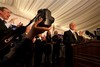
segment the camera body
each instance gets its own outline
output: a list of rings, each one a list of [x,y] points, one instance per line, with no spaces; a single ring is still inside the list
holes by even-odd
[[[39,24],[38,25],[38,26],[43,27],[50,27],[53,22],[54,24],[54,19],[55,21],[54,17],[51,16],[51,11],[47,9],[40,9],[39,11],[38,9],[37,15],[35,20],[36,22],[39,18],[43,18],[43,21]]]

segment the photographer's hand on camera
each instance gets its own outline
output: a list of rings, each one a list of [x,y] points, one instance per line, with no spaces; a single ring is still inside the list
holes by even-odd
[[[37,25],[43,21],[43,18],[39,18],[39,20],[38,20],[32,25],[31,29],[27,35],[26,34],[26,38],[30,39],[31,41],[34,37],[35,36],[39,34],[42,33],[51,29],[51,25],[50,27],[41,27]]]

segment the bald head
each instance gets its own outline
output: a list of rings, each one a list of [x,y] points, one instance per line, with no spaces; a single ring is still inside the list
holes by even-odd
[[[69,28],[72,30],[76,30],[76,24],[73,22],[69,24]]]

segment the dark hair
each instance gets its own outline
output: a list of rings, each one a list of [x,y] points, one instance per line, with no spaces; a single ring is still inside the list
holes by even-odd
[[[3,9],[9,9],[5,7],[0,7],[0,10],[3,11],[5,10]]]

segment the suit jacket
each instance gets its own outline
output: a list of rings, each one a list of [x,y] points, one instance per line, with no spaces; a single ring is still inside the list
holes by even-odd
[[[0,19],[0,38],[1,40],[3,36],[4,38],[4,36],[9,34],[9,32],[12,32],[12,28],[7,28],[5,24],[5,21],[4,21]]]
[[[63,42],[65,46],[65,66],[68,67],[66,66],[70,67],[73,67],[73,47],[70,45],[73,44],[77,43],[77,41],[74,35],[71,31],[72,30],[67,30],[69,31],[65,31],[64,34],[63,38]],[[77,40],[78,38],[78,36],[77,38],[78,34],[76,34]]]
[[[6,29],[7,31],[7,26],[6,28],[5,23],[4,21],[0,19],[0,34],[4,32]]]
[[[76,32],[77,41],[73,33],[69,30],[67,31],[65,31],[64,34],[63,38],[63,42],[66,46],[70,45],[69,46],[72,44],[74,44],[78,43],[79,38],[77,33]]]
[[[8,34],[11,30],[12,29],[7,29],[7,28],[4,21],[0,19],[0,40],[5,36],[7,36],[4,34]],[[5,44],[2,44],[0,41],[0,58],[1,58],[6,54],[8,53],[10,49],[10,45],[9,45],[3,49],[1,48],[4,47]],[[2,49],[2,50],[1,51],[1,49]]]

